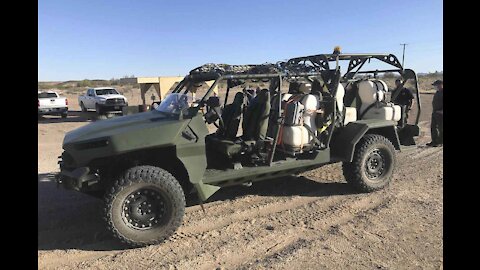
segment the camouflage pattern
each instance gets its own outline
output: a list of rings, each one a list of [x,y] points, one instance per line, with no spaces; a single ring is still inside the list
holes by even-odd
[[[279,73],[283,71],[280,68],[273,64],[268,63],[257,65],[236,65],[220,64],[208,63],[194,69],[190,71],[190,75],[196,74],[211,73],[215,73],[224,75],[231,74],[266,74]]]

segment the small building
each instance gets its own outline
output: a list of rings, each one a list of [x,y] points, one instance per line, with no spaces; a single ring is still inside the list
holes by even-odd
[[[154,97],[156,93],[155,101],[162,100],[168,92],[182,80],[183,80],[183,77],[177,76],[163,76],[159,77],[139,77],[135,79],[140,86],[141,94],[143,105],[146,105],[146,93],[153,87],[152,94]]]
[[[151,96],[151,102],[156,101],[161,101],[166,95],[169,91],[174,89],[179,82],[183,80],[184,77],[178,76],[161,76],[159,77],[140,77],[136,78],[137,82],[140,86],[141,94],[143,105],[146,105],[147,101],[146,96]],[[213,83],[213,81],[207,81],[205,85],[211,86]],[[218,94],[218,87],[214,88],[214,92]],[[152,93],[147,95],[150,89],[152,89]],[[196,93],[192,93],[193,97]]]

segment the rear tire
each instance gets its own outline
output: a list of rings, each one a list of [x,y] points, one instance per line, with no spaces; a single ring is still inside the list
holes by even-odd
[[[165,170],[154,166],[138,166],[127,170],[123,176],[117,181],[113,185],[105,194],[105,219],[108,224],[108,228],[115,237],[130,246],[137,247],[161,243],[172,235],[182,223],[185,210],[185,196],[181,186],[174,176]]]
[[[353,186],[358,190],[362,192],[370,192],[382,189],[387,186],[388,186],[391,180],[396,162],[395,149],[390,140],[383,136],[375,134],[367,134],[357,144],[352,162],[344,162],[342,167],[344,176],[347,182]]]
[[[61,118],[65,119],[66,117],[67,119],[68,113],[66,112],[61,114]]]

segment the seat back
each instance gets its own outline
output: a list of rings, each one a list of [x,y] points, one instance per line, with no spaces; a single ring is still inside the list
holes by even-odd
[[[268,126],[268,122],[271,105],[270,102],[270,92],[266,89],[262,89],[258,95],[254,98],[247,108],[244,114],[242,126],[243,130],[243,134],[242,138],[245,140],[263,140],[266,138]]]
[[[244,94],[241,92],[237,92],[232,103],[225,106],[223,110],[222,117],[223,122],[224,126],[223,130],[220,131],[220,133],[225,139],[235,140],[238,130],[242,113],[242,106],[244,102]]]
[[[379,80],[366,80],[358,82],[358,95],[360,99],[361,105],[358,112],[359,116],[363,115],[367,109],[372,107],[376,103],[384,101],[385,97],[385,93],[389,90],[383,81]]]

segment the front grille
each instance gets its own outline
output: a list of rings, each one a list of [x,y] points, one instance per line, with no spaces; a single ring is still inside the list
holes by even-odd
[[[106,104],[113,105],[121,105],[125,104],[125,100],[122,98],[113,98],[111,99],[107,99]]]

